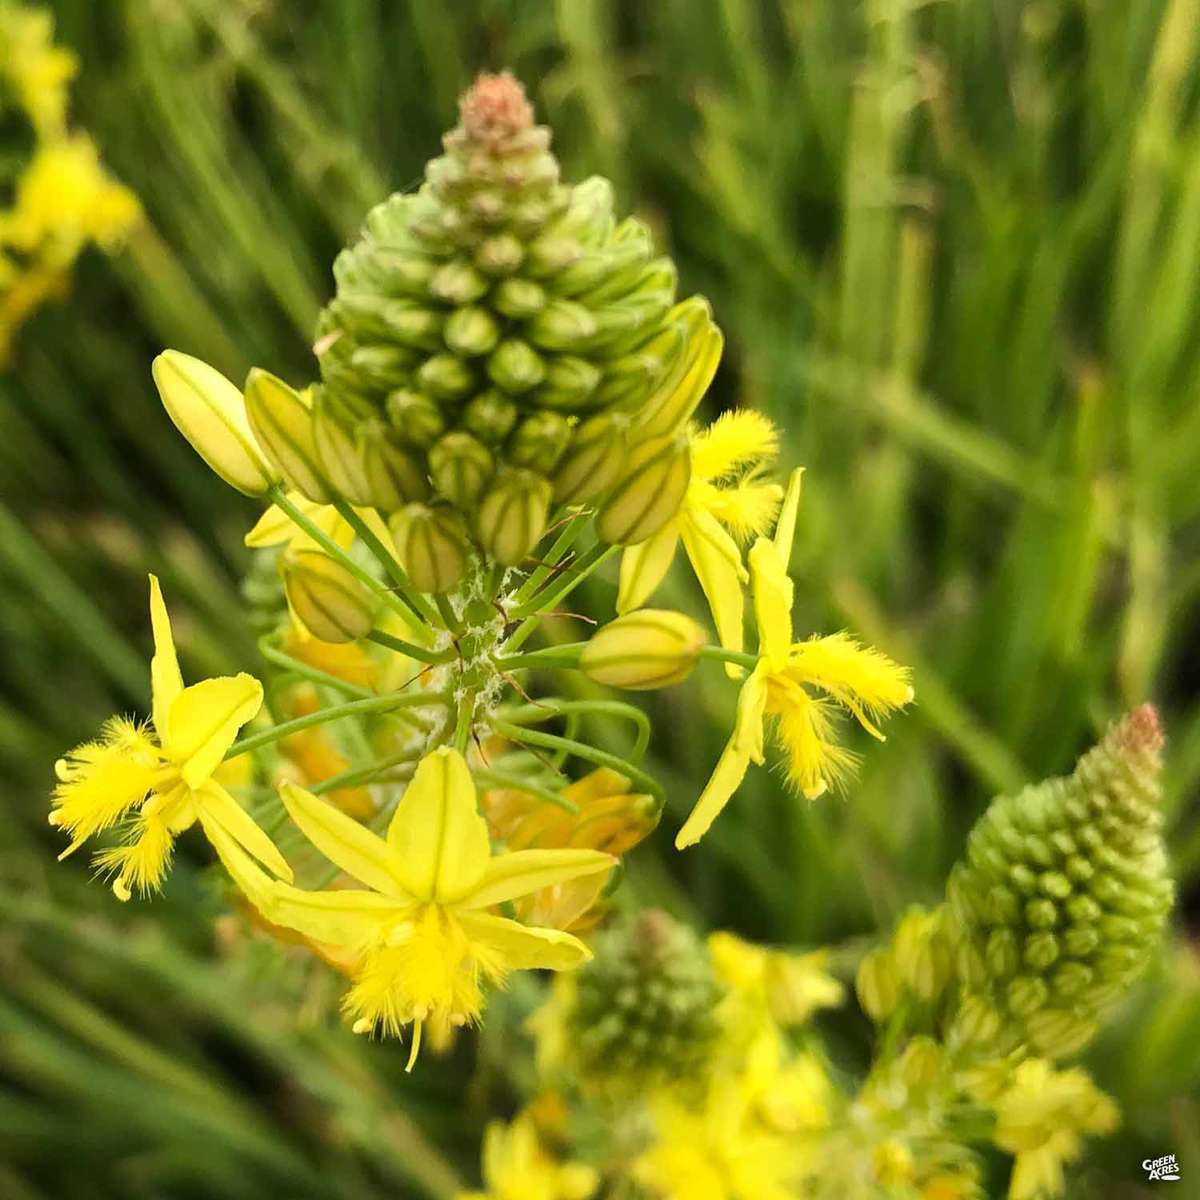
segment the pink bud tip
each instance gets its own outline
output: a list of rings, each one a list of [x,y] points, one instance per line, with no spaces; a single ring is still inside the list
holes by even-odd
[[[462,126],[472,140],[492,143],[501,142],[532,126],[534,121],[533,109],[526,97],[523,87],[509,71],[496,74],[481,74],[459,100]]]
[[[1126,716],[1122,723],[1123,740],[1131,750],[1142,750],[1157,751],[1163,747],[1165,740],[1158,713],[1154,705],[1150,703],[1144,703]]]

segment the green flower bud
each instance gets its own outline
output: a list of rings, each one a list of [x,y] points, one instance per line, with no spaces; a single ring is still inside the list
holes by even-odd
[[[497,475],[480,503],[476,519],[478,536],[487,554],[503,566],[515,566],[525,558],[542,537],[546,527],[552,495],[552,488],[548,481],[530,470],[521,468],[506,468]]]
[[[402,445],[379,421],[360,426],[361,456],[371,506],[385,513],[394,512],[410,502],[423,499],[429,495],[429,485],[420,459]]]
[[[435,488],[452,503],[463,509],[470,508],[492,476],[496,465],[493,455],[478,439],[462,430],[445,434],[429,451],[431,475]]]
[[[596,530],[601,539],[614,545],[630,545],[642,542],[657,532],[675,516],[686,495],[691,476],[690,451],[687,439],[669,436],[649,440],[637,445],[629,456],[624,474],[598,512],[596,518]]]
[[[892,950],[897,969],[901,979],[919,999],[928,1002],[936,998],[950,980],[953,967],[952,947],[944,927],[944,916],[941,910],[929,912],[914,907],[904,915],[895,933]]]
[[[420,390],[440,401],[457,401],[472,393],[476,384],[475,374],[463,360],[451,354],[439,354],[427,359],[416,373],[415,381]]]
[[[641,609],[617,618],[594,633],[582,652],[579,666],[590,679],[608,686],[630,690],[650,690],[677,684],[689,675],[707,638],[707,633],[698,623],[682,613],[667,610]]]
[[[457,354],[469,357],[481,356],[490,353],[496,346],[500,338],[500,329],[496,320],[486,309],[476,306],[468,306],[455,310],[446,322],[444,334],[447,347]]]
[[[580,504],[606,492],[614,485],[623,468],[626,444],[621,425],[617,419],[608,414],[600,414],[582,422],[575,430],[554,475],[555,500],[561,503]]]
[[[532,467],[546,473],[553,471],[571,438],[572,431],[570,422],[565,416],[551,412],[539,412],[526,417],[513,433],[506,446],[506,458],[515,465]]]
[[[316,503],[328,504],[333,497],[320,465],[310,408],[301,395],[281,380],[255,367],[249,374],[245,391],[246,414],[259,446],[281,474],[288,485]]]
[[[711,1070],[722,1033],[717,1010],[723,994],[706,951],[693,932],[658,910],[647,910],[598,936],[593,960],[577,972],[574,1004],[567,1017],[568,1053],[574,1073],[588,1089],[630,1096],[659,1085],[684,1086],[702,1083]]]
[[[494,292],[492,300],[497,311],[503,316],[516,320],[526,319],[534,316],[543,308],[547,301],[545,290],[534,281],[521,278],[512,278],[501,283]]]
[[[563,299],[553,299],[535,316],[526,325],[528,340],[539,349],[554,351],[568,351],[592,337],[597,331],[596,319],[588,308],[574,301]]]
[[[420,361],[419,355],[412,350],[401,346],[368,344],[359,346],[352,351],[350,357],[350,366],[353,372],[374,387],[384,389],[397,387],[406,381],[414,365]]]
[[[300,551],[286,555],[281,566],[287,598],[295,614],[307,629],[319,640],[334,643],[350,642],[366,636],[373,628],[377,604],[374,596],[340,563],[319,551]]]
[[[521,241],[511,233],[503,233],[488,238],[481,243],[475,252],[475,264],[484,274],[492,276],[503,276],[510,275],[520,267],[524,257],[524,247]]]
[[[425,448],[432,444],[446,429],[446,419],[436,402],[424,394],[407,389],[399,389],[388,395],[386,402],[386,413],[395,430],[402,440],[415,447]]]
[[[723,349],[723,336],[718,328],[709,321],[702,330],[686,337],[687,348],[676,369],[645,404],[640,414],[639,425],[648,436],[663,435],[679,428],[691,417],[709,386],[716,371]]]
[[[469,304],[479,299],[487,292],[489,285],[487,278],[467,260],[454,259],[435,272],[430,282],[430,294],[436,299],[445,303],[457,306]]]
[[[886,948],[877,948],[867,953],[861,962],[856,977],[855,986],[860,1005],[866,1014],[877,1023],[885,1021],[895,1009],[900,997],[900,981],[891,951]]]
[[[390,527],[399,556],[414,585],[422,592],[441,593],[450,591],[460,583],[465,574],[469,549],[469,542],[465,522],[458,513],[444,505],[431,508],[423,504],[414,503],[407,506],[391,518]]]
[[[920,1035],[911,1040],[905,1048],[899,1060],[900,1076],[909,1088],[918,1089],[929,1088],[937,1082],[942,1074],[944,1058],[941,1047],[931,1037]]]
[[[587,407],[590,397],[595,391],[602,377],[601,369],[583,359],[562,355],[550,362],[543,384],[530,396],[530,402],[538,407],[570,412]]]
[[[326,391],[322,390],[316,398],[313,414],[313,428],[314,442],[322,475],[335,493],[355,505],[364,506],[372,503],[372,493],[365,469],[361,450],[360,439],[356,436],[352,417],[342,412]]]
[[[277,476],[259,448],[247,418],[244,397],[237,387],[214,369],[200,360],[173,350],[158,354],[152,365],[152,374],[164,406],[173,423],[212,470],[231,486],[247,495],[261,496],[272,486]]]
[[[462,416],[462,425],[487,445],[495,445],[507,438],[517,421],[519,411],[515,403],[501,393],[493,389],[480,394],[467,405]]]
[[[527,392],[541,383],[545,376],[546,368],[544,360],[524,341],[517,339],[507,339],[500,344],[488,359],[488,374],[497,387],[513,396]]]
[[[965,860],[955,868],[949,887],[954,930],[962,949],[981,958],[983,973],[963,981],[963,1009],[975,1002],[1003,1015],[996,1035],[1012,1044],[1027,1043],[1048,1057],[1075,1053],[1091,1038],[1107,1008],[1122,996],[1150,959],[1173,898],[1160,834],[1159,783],[1161,737],[1155,712],[1147,704],[1111,727],[1100,744],[1081,757],[1073,776],[1030,786],[1016,796],[996,798],[971,833]]]

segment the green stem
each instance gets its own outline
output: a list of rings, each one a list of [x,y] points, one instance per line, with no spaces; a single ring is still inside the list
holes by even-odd
[[[271,744],[294,733],[348,716],[387,712],[391,710],[435,704],[446,704],[449,698],[447,693],[416,693],[405,696],[394,695],[376,696],[352,701],[284,722],[271,728],[238,740],[230,747],[225,756],[225,761]]]
[[[559,793],[540,784],[535,783],[520,776],[493,769],[476,769],[473,773],[477,781],[491,786],[526,792],[571,814],[578,814],[578,806]]]
[[[469,746],[476,706],[476,693],[472,690],[468,690],[459,701],[455,734],[455,747],[460,753],[465,755]]]
[[[561,579],[543,589],[512,612],[513,619],[520,620],[551,610],[622,547],[598,544],[589,549],[573,566],[564,572]],[[525,640],[519,629],[513,639]]]
[[[342,788],[355,786],[371,780],[387,771],[416,762],[421,755],[408,750],[402,754],[363,767],[347,769],[318,783],[309,789],[314,795],[319,795]]]
[[[756,655],[732,650],[717,645],[709,645],[701,648],[698,653],[700,657],[736,664],[751,670],[757,665],[758,659]]]
[[[555,569],[564,553],[571,547],[585,527],[590,513],[579,513],[568,521],[562,531],[545,556],[546,561],[537,567],[513,594],[512,601],[517,606],[522,605],[542,584]]]
[[[573,668],[577,666],[580,655],[587,642],[579,642],[542,648],[521,654],[505,655],[497,656],[494,660],[497,666],[503,669],[520,669],[540,667],[552,667]]]
[[[626,776],[646,789],[657,801],[660,806],[665,805],[666,798],[664,789],[655,779],[642,769],[612,754],[587,745],[581,742],[517,725],[498,719],[492,719],[492,728],[499,734],[516,742],[551,750],[564,749],[577,757],[611,769]]]
[[[633,705],[620,701],[610,700],[586,700],[568,701],[550,699],[502,711],[503,719],[517,725],[535,724],[558,716],[593,715],[610,716],[630,721],[637,727],[637,735],[632,754],[634,763],[640,762],[644,756],[651,734],[651,723],[649,717],[640,709]]]
[[[400,597],[419,620],[436,626],[440,623],[437,614],[427,600],[414,586],[396,557],[350,504],[339,497],[333,501],[334,507],[373,554],[386,574],[393,582]]]
[[[268,639],[264,638],[259,640],[259,651],[266,660],[310,681],[358,698],[366,698],[376,695],[371,690],[341,679],[292,657],[270,645]]]
[[[448,629],[457,634],[462,632],[462,624],[454,612],[445,596],[439,593],[434,599],[443,624]]]
[[[454,653],[436,652],[396,637],[376,628],[366,635],[366,639],[422,662],[433,665],[446,663],[452,660]]]

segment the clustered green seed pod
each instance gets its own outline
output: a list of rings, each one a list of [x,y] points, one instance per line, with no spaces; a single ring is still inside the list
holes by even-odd
[[[395,512],[398,498],[448,504],[459,510],[488,557],[511,566],[527,556],[546,528],[551,503],[598,503],[598,533],[608,541],[626,543],[647,538],[672,518],[682,501],[691,474],[684,428],[717,367],[722,339],[702,298],[676,302],[676,271],[669,257],[656,256],[648,228],[639,221],[615,219],[611,185],[597,177],[573,187],[562,183],[548,128],[537,126],[520,84],[505,74],[481,77],[462,99],[460,124],[444,138],[445,154],[428,164],[424,184],[416,194],[396,195],[369,213],[362,238],[335,261],[336,297],[321,314],[316,345],[322,375],[313,412],[339,427],[316,439],[341,492],[364,424],[381,420],[406,456],[393,469],[396,485],[383,508]],[[374,503],[382,489],[375,480],[355,502]],[[412,477],[427,480],[431,495],[419,494]]]
[[[954,869],[947,891],[958,939],[958,967],[965,995],[956,1023],[959,1037],[983,1041],[997,1035],[1011,1043],[1028,1043],[1045,1056],[1071,1055],[1089,1041],[1106,1009],[1121,996],[1149,962],[1173,900],[1160,831],[1160,752],[1163,741],[1154,708],[1146,704],[1112,726],[1099,744],[1082,757],[1070,778],[1049,780],[993,802],[970,836],[966,858]]]
[[[659,910],[643,910],[633,919],[614,926],[598,938],[594,958],[576,977],[576,999],[568,1018],[568,1043],[577,1059],[580,1078],[595,1088],[634,1091],[669,1082],[678,1085],[703,1079],[721,1033],[716,1010],[722,993],[705,948],[692,932]]]

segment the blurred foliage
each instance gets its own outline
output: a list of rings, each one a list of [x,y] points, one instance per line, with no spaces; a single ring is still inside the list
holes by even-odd
[[[21,334],[0,394],[0,766],[5,780],[0,877],[0,1194],[16,1197],[445,1196],[456,1173],[474,1179],[479,1128],[505,1101],[517,1034],[498,1004],[481,1043],[403,1077],[402,1049],[354,1040],[331,1013],[337,989],[320,967],[279,955],[214,920],[220,909],[197,871],[177,870],[164,901],[122,910],[76,866],[56,868],[45,812],[53,758],[113,710],[145,708],[145,571],[155,569],[173,598],[186,674],[257,666],[237,591],[252,507],[213,477],[168,425],[147,366],[165,344],[203,357],[237,380],[256,363],[299,383],[316,373],[308,345],[336,252],[376,200],[413,184],[475,71],[509,65],[528,83],[572,179],[601,172],[669,244],[686,290],[707,293],[730,341],[708,414],[735,402],[760,406],[787,429],[786,459],[809,467],[797,546],[798,630],[849,627],[915,668],[918,702],[843,799],[797,804],[773,776],[759,772],[698,852],[676,855],[664,830],[631,859],[629,893],[703,925],[797,946],[834,942],[847,973],[863,940],[912,901],[934,899],[988,795],[1069,766],[1108,717],[1148,697],[1161,703],[1170,739],[1167,820],[1181,900],[1174,945],[1088,1061],[1126,1118],[1073,1183],[1078,1195],[1137,1196],[1141,1159],[1174,1151],[1186,1172],[1200,1164],[1200,976],[1195,939],[1200,892],[1200,487],[1200,309],[1200,0],[1034,0],[1000,5],[978,0],[556,0],[412,0],[55,0],[59,38],[82,58],[74,110],[148,215],[120,257],[81,261],[71,296],[44,309]],[[673,831],[728,731],[733,696],[694,684],[652,701]],[[866,1021],[847,1015],[833,1027],[837,1052],[860,1063],[869,1049]],[[685,572],[661,601],[693,605]]]

